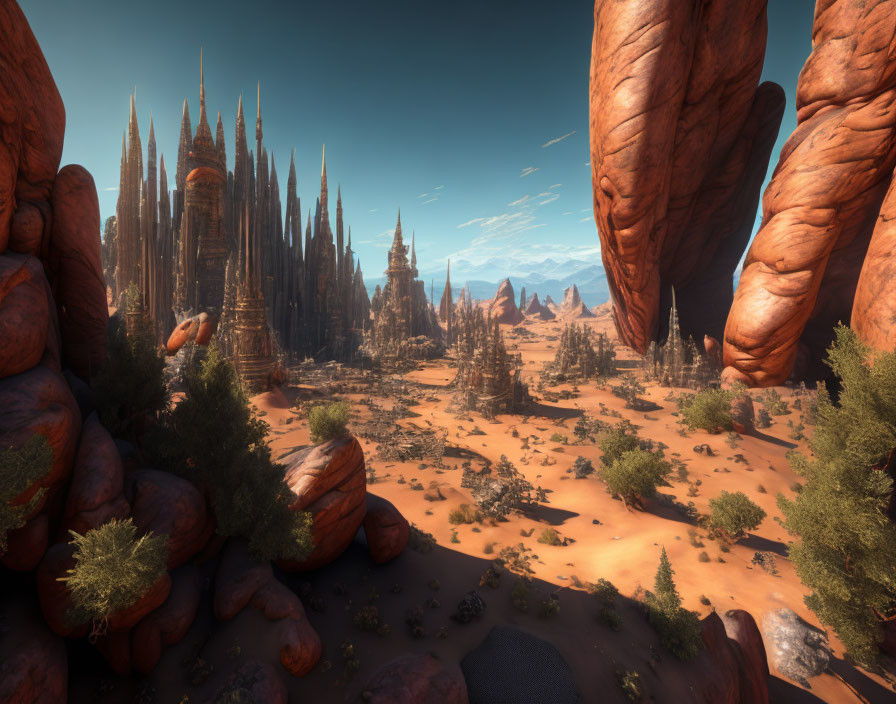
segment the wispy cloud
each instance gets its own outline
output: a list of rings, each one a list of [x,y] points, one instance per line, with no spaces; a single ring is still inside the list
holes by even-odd
[[[438,197],[434,197],[422,202],[423,205],[434,202],[439,200],[439,198]]]
[[[567,211],[560,214],[563,216],[565,216],[573,214],[573,211]]]
[[[549,187],[549,190],[552,190],[556,188],[560,188],[562,185],[561,183],[557,183],[552,185]]]
[[[424,198],[430,195],[429,193],[425,193],[418,195],[417,198]]]
[[[434,190],[440,190],[444,188],[446,186],[442,185],[441,185],[434,187],[433,191]]]
[[[583,218],[578,222],[591,222],[593,219],[590,217],[585,217],[587,218]]]
[[[549,191],[545,191],[536,195],[536,199],[537,198],[554,195]]]
[[[484,218],[476,218],[471,220],[470,220],[457,226],[458,229],[470,226],[471,225],[482,222],[486,219]]]
[[[576,131],[574,130],[560,137],[552,139],[542,145],[542,149],[551,146],[564,140],[576,133]]]
[[[508,207],[513,207],[521,205],[526,202],[529,198],[530,197],[528,194],[515,201],[508,203]]]
[[[107,187],[102,189],[104,190],[102,191],[108,192],[119,191],[119,187]]]
[[[539,170],[539,167],[526,167],[521,171],[520,176],[521,178],[530,175],[535,172]]]
[[[375,213],[379,211],[379,209],[378,208],[368,209],[369,214],[370,213]]]
[[[584,208],[580,211],[583,212],[591,213],[593,210],[593,208]]]
[[[560,195],[553,195],[538,203],[540,205],[545,205],[554,201],[558,199]]]

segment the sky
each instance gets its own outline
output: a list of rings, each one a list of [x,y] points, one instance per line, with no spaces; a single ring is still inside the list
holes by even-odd
[[[66,106],[67,118],[63,163],[82,163],[95,177],[103,220],[116,211],[122,133],[127,125],[129,97],[134,88],[144,148],[152,114],[159,151],[164,155],[172,188],[183,99],[188,98],[194,130],[198,120],[199,56],[203,48],[207,102],[212,130],[218,109],[224,120],[228,161],[232,169],[235,114],[241,92],[250,128],[259,80],[265,145],[276,161],[283,195],[291,152],[294,148],[304,217],[319,192],[321,151],[325,143],[330,187],[342,186],[345,219],[366,276],[380,276],[400,206],[404,232],[414,231],[421,268],[432,269],[449,259],[474,262],[502,255],[529,262],[568,257],[600,261],[600,249],[592,212],[588,132],[588,81],[594,4],[588,0],[457,0],[448,3],[423,0],[214,1],[19,0],[43,50]],[[763,80],[774,80],[786,90],[787,110],[769,168],[770,177],[782,145],[797,124],[794,103],[797,76],[811,48],[812,0],[769,0],[769,32]]]

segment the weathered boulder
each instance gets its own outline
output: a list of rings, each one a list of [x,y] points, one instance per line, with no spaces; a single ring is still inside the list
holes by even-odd
[[[712,612],[700,622],[701,636],[705,648],[687,665],[696,680],[695,686],[700,692],[699,700],[716,704],[768,704],[767,676],[768,672],[762,639],[752,618],[747,612],[734,610],[727,613],[724,621],[716,612]]]
[[[0,119],[0,240],[0,255],[6,251],[13,223],[19,239],[27,245],[49,233],[49,198],[62,153],[65,125],[65,110],[46,61],[22,11],[16,2],[2,2],[0,6],[0,73],[3,77],[0,87],[0,105],[4,106]]]
[[[130,504],[133,522],[141,532],[151,531],[156,535],[168,535],[168,569],[173,570],[199,552],[211,536],[213,526],[208,516],[204,497],[190,482],[173,474],[150,469],[140,469],[128,473],[125,480],[125,496]]]
[[[547,641],[510,626],[494,626],[483,642],[462,659],[461,666],[466,683],[470,704],[491,704],[498,701],[517,702],[551,702],[555,704],[576,704],[579,700],[579,693],[569,665],[557,649]]]
[[[366,499],[366,514],[363,521],[363,525],[368,546],[372,558],[376,563],[380,564],[390,561],[399,555],[407,545],[410,529],[408,521],[391,502],[381,497],[368,493]]]
[[[590,126],[593,197],[602,257],[614,305],[614,319],[622,342],[644,355],[650,342],[664,339],[673,286],[676,294],[682,335],[700,340],[705,333],[720,338],[732,297],[732,276],[750,236],[761,186],[784,110],[785,98],[780,86],[760,82],[766,43],[766,0],[702,3],[644,0],[622,3],[611,0],[595,2],[590,85]]]
[[[769,670],[767,657],[761,633],[752,615],[745,610],[728,610],[721,618],[728,638],[737,644],[739,652],[739,660],[740,702],[747,702],[751,704],[768,704],[768,682]]]
[[[499,285],[497,292],[489,307],[489,316],[500,323],[514,325],[518,324],[524,320],[524,316],[517,306],[516,299],[513,287],[509,279],[504,279]]]
[[[199,315],[199,326],[196,335],[195,344],[201,346],[208,346],[212,336],[217,328],[218,320],[216,316],[209,316],[209,313],[204,312]]]
[[[31,571],[36,568],[47,549],[49,544],[49,522],[46,513],[41,513],[31,519],[24,525],[7,533],[7,548],[0,558],[0,562],[6,567],[13,570],[23,572]]]
[[[193,622],[198,608],[202,589],[202,578],[198,567],[192,561],[171,572],[171,589],[164,603],[141,620],[132,631],[130,639],[131,664],[134,670],[146,675],[154,669],[160,658],[164,647],[172,645],[183,639]]]
[[[313,518],[312,529],[314,548],[310,556],[303,562],[282,561],[277,563],[288,571],[313,569],[329,563],[341,555],[355,537],[365,515],[366,477],[363,450],[355,437],[344,437],[315,446],[303,448],[279,460],[286,466],[285,480],[294,496],[291,506],[292,510],[312,512]]]
[[[896,304],[891,280],[884,281],[893,266],[890,227],[895,197],[891,195],[882,209],[896,166],[896,69],[892,60],[896,25],[896,0],[880,0],[867,8],[850,0],[828,0],[816,11],[812,33],[812,52],[801,71],[797,87],[797,127],[782,149],[779,162],[763,199],[762,225],[750,248],[726,325],[724,341],[725,379],[760,386],[781,385],[789,378],[820,379],[830,372],[822,362],[837,322],[852,319],[870,341],[892,351],[892,341],[873,320],[888,321]],[[874,246],[869,248],[876,222],[878,231]],[[862,272],[866,252],[871,257]],[[861,272],[862,288],[857,290]]]
[[[40,613],[34,604],[16,599],[4,599],[0,605],[0,694],[0,704],[63,704],[67,699],[68,671],[67,655],[64,643],[47,629],[41,618]]]
[[[198,334],[201,324],[198,315],[184,320],[174,328],[166,344],[166,353],[170,356],[175,355],[187,342],[194,341]]]
[[[86,635],[89,631],[87,624],[77,624],[70,617],[68,612],[72,607],[72,598],[67,585],[59,579],[75,566],[74,547],[71,543],[57,543],[48,549],[42,559],[36,573],[36,587],[44,619],[53,632],[62,637],[80,637]]]
[[[44,353],[50,321],[48,299],[46,293],[46,281],[41,263],[35,258],[22,255],[8,254],[0,257],[0,340],[4,341],[0,347],[0,378],[21,373],[37,365]]]
[[[765,613],[762,619],[762,634],[769,647],[773,665],[778,672],[804,686],[808,686],[810,678],[820,675],[827,669],[832,653],[826,634],[821,630],[806,622],[790,609],[781,609]]]
[[[92,176],[82,166],[70,165],[60,170],[53,185],[52,198],[53,217],[52,234],[45,262],[57,305],[64,357],[75,373],[85,379],[89,379],[105,365],[107,354],[107,337],[108,313],[105,282],[102,269],[100,245],[100,219],[96,188]]]
[[[308,673],[320,659],[322,648],[321,639],[308,621],[300,600],[291,590],[276,579],[269,563],[256,563],[249,557],[246,544],[243,540],[231,539],[225,548],[217,571],[215,583],[215,615],[220,620],[234,619],[248,604],[262,612],[269,621],[279,622],[278,633],[281,664],[293,675],[301,677]]]
[[[277,670],[271,664],[254,660],[250,660],[242,665],[236,672],[230,674],[223,685],[212,699],[208,700],[206,704],[219,704],[223,702],[257,702],[267,704],[288,704],[288,691]]]
[[[447,665],[429,654],[406,654],[394,659],[375,672],[354,701],[358,704],[366,703],[375,704],[465,704],[469,702],[465,680],[462,673],[457,665]]]
[[[51,502],[70,475],[81,427],[80,411],[63,377],[45,366],[40,365],[25,372],[0,380],[0,447],[21,447],[34,435],[39,434],[45,437],[53,452],[53,460],[50,470],[40,481],[36,482],[18,497],[14,502],[21,503],[29,501],[40,488],[46,488],[46,492],[26,519],[36,516],[47,502]]]
[[[130,515],[131,508],[124,496],[124,476],[121,459],[117,447],[94,413],[84,422],[60,529],[60,539],[67,539],[69,530],[82,534],[99,527],[113,518],[124,519]]]

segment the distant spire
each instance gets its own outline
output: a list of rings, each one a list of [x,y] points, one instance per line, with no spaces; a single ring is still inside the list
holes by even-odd
[[[204,119],[206,108],[204,82],[203,52],[202,46],[200,49],[200,123]]]
[[[260,80],[257,85],[257,108],[256,131],[256,141],[261,142],[263,134],[262,131],[262,122],[260,104]]]
[[[187,161],[189,154],[192,149],[192,130],[187,98],[185,98],[183,105],[182,121],[175,176],[175,185],[178,190],[183,191],[185,184],[188,166]]]
[[[412,270],[416,270],[416,265],[415,240],[415,231],[412,231],[411,257],[410,263]]]

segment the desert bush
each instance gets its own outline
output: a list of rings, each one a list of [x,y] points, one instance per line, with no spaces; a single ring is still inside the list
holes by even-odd
[[[265,437],[268,425],[252,416],[234,367],[211,345],[204,360],[192,363],[185,372],[185,396],[168,412],[154,434],[152,444],[156,465],[177,473],[209,491],[220,535],[247,537],[251,554],[261,560],[280,558],[299,561],[305,559],[312,548],[311,513],[290,510],[291,492],[284,481],[284,467],[273,462]]]
[[[558,594],[554,593],[551,593],[541,600],[539,604],[539,617],[544,618],[549,618],[557,615],[560,611],[560,602]]]
[[[7,533],[25,525],[24,517],[34,510],[45,495],[45,489],[39,488],[27,502],[14,504],[10,503],[37,481],[48,474],[52,466],[53,458],[52,449],[44,436],[39,434],[33,436],[18,449],[11,447],[0,450],[0,555],[7,549]]]
[[[550,440],[551,442],[559,444],[567,444],[567,439],[564,435],[557,433],[551,435]]]
[[[479,508],[485,516],[498,519],[506,517],[511,511],[523,509],[536,504],[538,500],[544,500],[545,492],[539,487],[534,487],[503,454],[495,468],[494,473],[480,473],[468,468],[464,469],[461,487],[470,489]]]
[[[767,409],[763,407],[758,410],[754,424],[756,428],[764,429],[771,427],[772,419]]]
[[[451,510],[448,517],[449,523],[456,525],[465,524],[471,524],[482,521],[483,517],[481,510],[468,504],[461,504],[458,508]]]
[[[164,376],[165,363],[163,350],[156,342],[153,332],[149,328],[140,327],[128,335],[123,324],[109,324],[108,329],[108,355],[106,364],[91,380],[99,420],[113,436],[138,441],[150,421],[167,408],[170,400]]]
[[[348,435],[347,423],[350,417],[350,408],[347,402],[333,402],[312,407],[308,414],[308,420],[311,438],[313,443],[322,443]]]
[[[758,398],[772,416],[779,416],[788,414],[790,411],[786,402],[778,392],[774,389],[768,389]]]
[[[723,490],[719,496],[709,501],[709,505],[711,513],[709,521],[712,528],[720,532],[727,537],[737,539],[744,536],[746,532],[756,529],[766,517],[765,511],[753,502],[742,492],[729,493]]]
[[[598,444],[603,454],[600,461],[605,465],[610,465],[619,458],[626,452],[640,448],[641,442],[636,433],[626,427],[617,426],[602,432],[598,436]]]
[[[437,543],[433,535],[424,531],[414,524],[411,523],[409,535],[408,546],[415,551],[425,554],[431,552]]]
[[[646,601],[650,623],[656,631],[662,644],[676,657],[682,660],[688,660],[696,656],[702,647],[699,621],[696,614],[683,608],[673,580],[673,570],[663,547],[658,569],[656,574],[654,592],[648,595]]]
[[[135,604],[166,571],[168,549],[166,536],[153,536],[151,532],[138,537],[137,528],[129,517],[122,521],[114,519],[98,528],[81,535],[71,531],[75,564],[60,581],[65,581],[71,593],[73,602],[72,612],[67,615],[74,623],[93,622],[95,631],[103,630],[101,626],[110,616]]]
[[[794,452],[787,455],[795,471],[806,479],[793,501],[779,495],[778,504],[784,515],[786,528],[799,536],[788,552],[798,575],[812,593],[804,600],[822,623],[835,631],[851,657],[868,667],[876,663],[883,634],[878,614],[886,614],[896,601],[896,524],[887,518],[894,483],[890,472],[880,470],[892,462],[892,450],[896,445],[896,353],[874,353],[849,328],[839,327],[827,361],[842,384],[838,405],[834,405],[823,385],[819,385],[817,400],[817,427],[810,443],[811,457]]]
[[[646,392],[645,386],[633,375],[629,374],[624,377],[620,385],[612,388],[613,393],[624,400],[626,408],[632,409],[637,407],[642,400],[640,396]]]
[[[641,681],[640,674],[635,670],[622,669],[617,672],[617,679],[623,693],[630,702],[641,702],[643,696],[641,688]]]
[[[653,496],[658,486],[663,483],[671,471],[671,465],[662,458],[659,454],[640,449],[634,449],[624,453],[609,466],[604,465],[598,472],[599,476],[607,485],[607,490],[611,495],[619,497],[627,505],[641,505],[643,499]]]
[[[573,473],[576,479],[583,479],[585,478],[594,472],[594,468],[590,460],[580,456],[575,461],[572,468]]]
[[[713,388],[701,391],[687,399],[683,404],[681,410],[681,422],[691,430],[702,429],[714,434],[724,431],[731,431],[733,427],[730,411],[730,404],[735,395],[733,391]]]
[[[528,612],[529,604],[529,598],[531,590],[531,580],[525,576],[519,576],[514,583],[511,589],[510,596],[512,605],[519,611],[524,613]]]
[[[538,542],[544,544],[554,546],[560,546],[564,543],[556,530],[552,528],[548,528],[543,530],[538,539]]]

